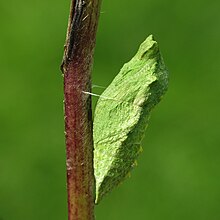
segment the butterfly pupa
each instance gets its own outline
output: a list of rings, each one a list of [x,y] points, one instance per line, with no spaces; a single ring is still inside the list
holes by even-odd
[[[157,42],[154,40],[152,34],[141,44],[137,53],[129,62],[124,65],[119,73],[101,95],[97,103],[95,110],[93,131],[94,143],[94,168],[96,183],[96,204],[109,192],[124,180],[133,167],[135,167],[137,157],[141,151],[141,144],[151,111],[160,100],[166,91],[168,86],[168,72],[165,66],[159,50]]]

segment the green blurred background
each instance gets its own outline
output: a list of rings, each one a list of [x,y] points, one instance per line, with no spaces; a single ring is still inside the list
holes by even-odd
[[[138,161],[139,166],[132,172],[132,176],[103,200],[96,208],[97,220],[187,220],[220,220],[220,148],[219,119],[220,105],[218,96],[220,92],[220,1],[194,0],[178,1],[148,0],[126,1],[103,0],[101,17],[100,19],[93,76],[93,84],[107,86],[118,72],[124,62],[128,61],[135,53],[139,44],[152,32],[159,44],[170,73],[169,91],[163,100],[153,113],[143,146],[144,150]],[[61,1],[56,0],[20,1],[13,0],[0,2],[0,141],[0,220],[56,220],[67,219],[65,157],[63,110],[63,81],[59,67],[62,57],[69,10],[69,0]]]

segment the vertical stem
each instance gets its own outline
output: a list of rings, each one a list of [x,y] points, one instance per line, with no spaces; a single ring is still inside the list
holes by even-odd
[[[91,71],[93,60],[93,56],[100,5],[100,0],[72,0],[71,5],[68,28],[63,61],[62,67],[61,67],[64,74],[64,88],[65,122],[65,128],[67,164],[67,180],[68,202],[68,220],[94,220],[94,183],[93,160],[93,147],[92,128],[91,105],[91,97],[83,93],[83,91],[91,91]]]

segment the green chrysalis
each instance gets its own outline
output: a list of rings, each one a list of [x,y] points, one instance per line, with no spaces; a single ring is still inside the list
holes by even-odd
[[[94,166],[96,182],[96,204],[100,201],[104,195],[110,191],[123,181],[130,171],[135,166],[135,162],[141,150],[140,144],[147,126],[151,110],[161,99],[168,87],[168,74],[162,58],[159,51],[157,43],[151,34],[141,45],[136,55],[127,63],[123,67],[119,73],[99,98],[95,111],[93,132],[94,138]]]

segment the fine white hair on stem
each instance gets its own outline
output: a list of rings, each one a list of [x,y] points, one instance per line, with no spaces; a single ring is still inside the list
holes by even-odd
[[[93,93],[88,92],[84,91],[82,91],[82,93],[93,96],[99,97],[105,99],[114,100],[118,101],[118,100],[104,96]]]

